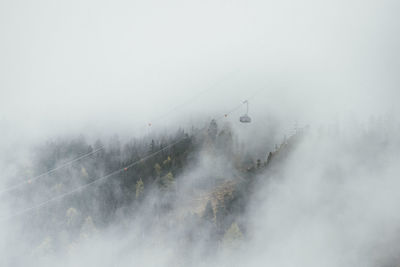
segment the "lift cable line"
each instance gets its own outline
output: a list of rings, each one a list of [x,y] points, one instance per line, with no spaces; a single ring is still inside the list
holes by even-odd
[[[0,196],[6,193],[11,192],[25,185],[30,184],[40,179],[61,169],[71,165],[74,163],[84,159],[92,155],[101,150],[105,149],[104,145],[93,151],[89,152],[62,164],[52,169],[45,172],[34,177],[24,181],[11,186],[0,191]],[[155,118],[147,124],[147,126],[152,126],[153,123],[162,119],[168,116],[175,111],[183,107],[199,98],[203,94],[207,93],[216,87],[223,79],[219,79],[219,80],[204,90],[198,93],[194,96],[165,112],[161,115]],[[239,70],[235,70],[227,74],[229,75],[237,72]],[[145,129],[146,125],[144,125],[140,128]]]
[[[225,115],[226,118],[228,114],[233,112],[241,108],[245,103],[247,106],[247,110],[246,114],[247,114],[249,109],[248,108],[248,101],[252,99],[262,91],[265,89],[263,88],[259,88],[261,89],[256,90],[253,94],[239,105],[237,106],[226,114]],[[241,119],[240,117],[239,120]],[[250,120],[251,122],[251,119]]]
[[[100,147],[92,151],[77,157],[69,161],[68,161],[61,165],[45,172],[27,180],[14,185],[0,191],[0,195],[4,194],[4,193],[13,191],[22,186],[28,184],[30,184],[39,179],[45,176],[53,173],[63,168],[71,165],[76,162],[86,158],[104,149],[105,148],[104,146],[100,146]]]
[[[189,138],[185,136],[176,141],[162,148],[155,152],[151,153],[144,157],[134,162],[116,170],[112,172],[93,181],[78,187],[70,191],[55,197],[49,199],[39,204],[25,209],[3,218],[0,218],[0,221],[5,221],[24,214],[34,210],[39,209],[57,200],[60,200],[68,196],[78,192],[86,189],[90,186],[107,179],[130,168],[155,156],[165,150],[176,145],[181,142]],[[217,118],[216,120],[226,117],[237,110],[242,107],[243,103],[237,106],[224,115]],[[259,90],[251,97],[255,97],[253,96],[261,90]]]
[[[22,215],[29,212],[40,208],[45,206],[50,203],[64,198],[68,196],[83,190],[87,188],[92,185],[104,180],[115,175],[124,171],[148,159],[177,144],[188,138],[186,136],[180,139],[173,143],[166,146],[161,149],[142,158],[134,162],[112,172],[97,179],[93,181],[78,187],[70,191],[49,199],[35,206],[30,207],[13,214],[10,216],[0,219],[0,221],[5,221],[17,216]]]
[[[226,76],[230,76],[233,74],[237,73],[240,69],[235,69],[227,74],[222,78],[219,79],[215,82],[210,85],[206,89],[199,92],[195,95],[191,97],[165,112],[159,116],[153,118],[148,122],[147,126],[152,126],[154,122],[155,122],[159,121],[167,116],[171,113],[176,111],[200,98],[201,96],[211,91],[215,91],[213,90],[224,80]]]

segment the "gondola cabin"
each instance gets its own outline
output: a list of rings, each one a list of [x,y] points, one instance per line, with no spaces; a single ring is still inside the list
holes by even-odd
[[[241,121],[239,122],[246,123],[250,123],[251,122],[251,118],[246,114],[242,116],[241,116],[239,120]]]
[[[246,114],[242,115],[239,119],[240,122],[243,123],[250,123],[251,121],[251,119],[248,115],[249,106],[249,102],[247,100],[243,102],[244,105],[245,103],[247,107],[246,111]]]

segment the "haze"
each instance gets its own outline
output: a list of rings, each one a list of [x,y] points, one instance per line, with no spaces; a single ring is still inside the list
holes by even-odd
[[[400,73],[400,2],[396,0],[278,1],[158,1],[93,0],[54,1],[0,0],[0,187],[7,188],[21,166],[32,164],[35,149],[50,140],[66,140],[82,136],[92,145],[99,139],[105,141],[118,134],[123,145],[132,139],[143,142],[175,133],[180,127],[187,132],[193,127],[209,127],[210,119],[216,119],[221,130],[228,124],[238,141],[253,157],[265,156],[297,129],[307,126],[309,133],[279,164],[279,170],[260,172],[257,177],[267,177],[247,203],[248,232],[240,253],[226,251],[202,257],[207,244],[203,239],[191,249],[195,251],[185,263],[191,266],[328,266],[399,266],[396,256],[400,218],[396,215],[399,198],[393,188],[398,188],[398,177]],[[177,233],[154,228],[143,241],[138,233],[154,216],[151,204],[160,198],[153,191],[141,209],[146,211],[140,219],[127,223],[132,228],[124,233],[118,223],[112,225],[94,239],[77,245],[82,252],[66,256],[58,251],[44,261],[39,260],[37,266],[53,265],[88,266],[174,266],[173,255],[181,255],[182,249],[179,245],[167,246]],[[236,176],[237,171],[223,153],[211,156],[201,150],[192,164],[183,167],[181,191],[183,200],[190,195],[191,187],[205,177],[216,175]],[[5,266],[21,266],[30,262],[30,256],[15,256],[29,248],[17,223],[7,221],[0,223],[1,253]],[[11,215],[26,204],[8,199],[0,207],[2,218]],[[238,119],[247,109],[242,103],[249,99],[252,124],[241,124]],[[161,231],[164,239],[154,247],[154,241]],[[111,250],[100,262],[95,256]],[[132,244],[141,239],[144,245],[137,249]],[[65,262],[55,260],[57,252]],[[360,227],[357,218],[365,222]],[[391,253],[386,253],[387,247],[392,247]],[[287,221],[298,222],[295,227]]]

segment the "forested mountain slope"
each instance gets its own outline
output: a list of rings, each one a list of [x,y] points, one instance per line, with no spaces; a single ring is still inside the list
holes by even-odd
[[[190,134],[180,129],[174,135],[137,139],[121,142],[116,135],[106,142],[98,140],[93,143],[87,142],[83,136],[73,139],[57,139],[36,147],[31,161],[22,166],[15,177],[9,183],[11,192],[6,192],[1,196],[22,212],[15,215],[23,218],[25,223],[20,227],[33,230],[26,232],[25,237],[35,253],[44,254],[54,250],[68,250],[74,244],[89,238],[112,225],[118,224],[123,228],[138,220],[145,214],[152,217],[151,222],[141,226],[142,237],[160,227],[176,227],[180,229],[179,242],[190,243],[206,240],[209,247],[220,246],[226,239],[231,241],[246,236],[246,206],[254,188],[259,182],[258,174],[266,171],[273,172],[290,152],[291,147],[301,135],[300,131],[277,147],[275,151],[265,151],[264,158],[254,158],[249,151],[243,150],[244,144],[239,144],[229,125],[224,125],[221,129],[213,119],[208,126],[201,129],[192,128]],[[203,229],[200,234],[193,229]],[[36,179],[42,173],[46,174]]]

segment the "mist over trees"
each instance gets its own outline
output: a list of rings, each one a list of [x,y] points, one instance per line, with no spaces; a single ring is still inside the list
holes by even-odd
[[[379,151],[394,151],[399,144],[393,141],[393,134],[397,128],[383,126],[374,120],[370,121],[364,132],[359,132],[355,142],[349,143],[347,133],[339,130],[336,125],[311,131],[309,126],[297,127],[291,135],[283,136],[281,143],[277,143],[271,152],[266,146],[263,157],[259,157],[259,147],[256,153],[246,148],[246,143],[240,142],[228,123],[220,125],[213,119],[209,124],[199,128],[192,127],[189,133],[181,128],[172,134],[121,140],[116,134],[107,140],[88,141],[83,137],[53,139],[35,146],[30,160],[24,162],[7,182],[11,190],[1,195],[2,201],[15,210],[15,216],[6,220],[18,219],[17,232],[25,234],[17,237],[25,244],[14,252],[29,255],[22,260],[18,260],[17,254],[9,256],[6,263],[23,264],[28,259],[39,266],[48,262],[57,263],[57,256],[76,255],[85,244],[96,244],[97,240],[103,240],[105,235],[110,235],[124,243],[127,251],[143,252],[153,246],[164,251],[168,246],[175,257],[162,263],[173,266],[209,266],[220,257],[236,258],[231,255],[241,253],[250,247],[249,240],[257,239],[258,234],[252,218],[257,206],[270,202],[264,199],[274,195],[274,184],[286,183],[288,172],[287,166],[313,155],[313,151],[308,149],[305,154],[298,154],[304,145],[315,145],[316,154],[325,144],[326,138],[335,138],[349,155],[358,149],[370,153],[363,158],[374,170],[386,162]],[[346,171],[337,166],[328,166],[321,177],[326,175],[331,179],[341,179]],[[266,188],[267,194],[260,195],[260,188]],[[295,178],[296,174],[290,173],[290,179]],[[301,178],[306,174],[299,172]]]
[[[35,147],[30,162],[22,164],[16,174],[8,182],[8,186],[13,189],[0,197],[17,211],[29,209],[16,217],[24,222],[19,226],[21,231],[25,231],[24,240],[29,248],[24,252],[34,255],[48,255],[70,250],[74,245],[94,237],[111,226],[118,225],[125,228],[131,222],[140,221],[143,214],[150,214],[153,218],[141,231],[143,237],[161,228],[168,232],[171,226],[175,228],[180,242],[191,248],[201,241],[206,243],[207,250],[215,252],[222,246],[230,246],[241,241],[246,233],[246,222],[245,215],[246,207],[259,173],[265,170],[271,162],[271,156],[267,159],[267,150],[264,157],[256,160],[238,141],[229,124],[225,123],[221,128],[214,119],[205,128],[192,128],[190,133],[180,129],[172,135],[152,136],[122,141],[115,135],[108,140],[97,140],[92,143],[87,141],[83,136],[50,140]],[[191,173],[205,158],[206,169],[200,169],[200,176],[193,178]],[[276,156],[279,151],[273,151]],[[82,155],[89,155],[81,159]]]
[[[79,266],[210,267],[400,267],[400,115],[400,33],[400,0],[270,1],[251,0],[173,1],[80,0],[76,1],[24,0],[0,1],[0,267],[74,267]]]

